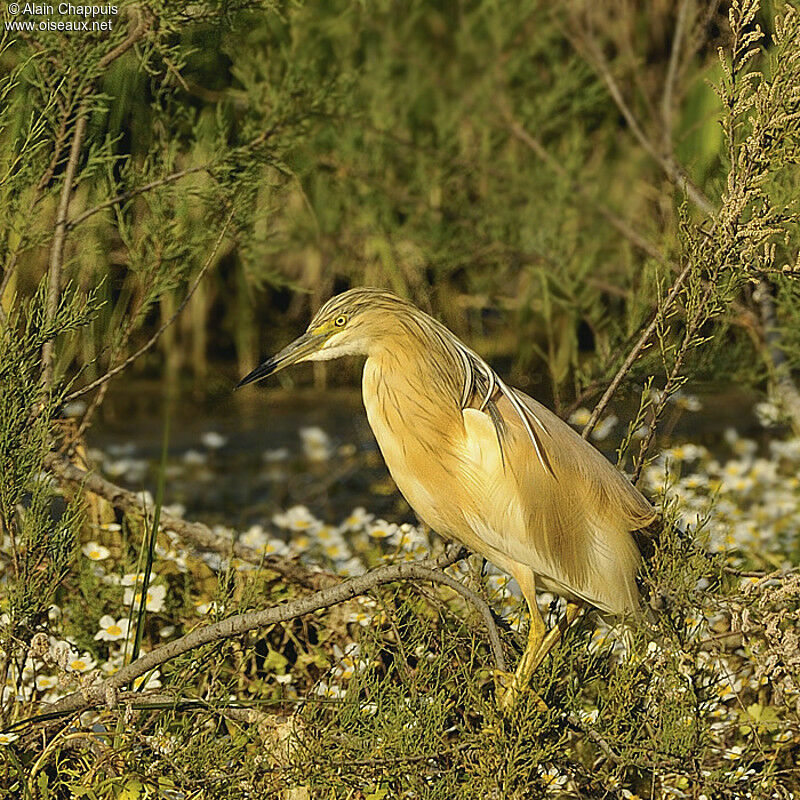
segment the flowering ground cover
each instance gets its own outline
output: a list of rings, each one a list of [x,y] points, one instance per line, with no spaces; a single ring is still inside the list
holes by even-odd
[[[62,737],[90,735],[103,757],[59,755],[61,786],[88,786],[84,770],[91,763],[92,785],[125,786],[136,776],[137,792],[190,797],[200,764],[230,797],[291,786],[301,798],[328,786],[340,797],[439,796],[474,786],[532,787],[555,797],[582,796],[587,789],[615,797],[788,797],[797,787],[796,762],[800,748],[800,655],[797,644],[800,441],[775,428],[752,440],[730,428],[714,451],[690,441],[675,441],[646,466],[642,486],[682,532],[645,566],[645,585],[655,623],[631,626],[589,614],[537,674],[536,693],[547,699],[549,711],[501,719],[492,703],[494,676],[484,634],[468,603],[448,589],[408,583],[373,591],[323,612],[212,645],[164,663],[133,679],[121,713],[114,699],[73,719]],[[298,593],[256,561],[192,547],[165,523],[156,538],[151,571],[145,576],[141,526],[98,502],[93,504],[73,566],[30,649],[7,670],[0,758],[13,766],[15,749],[30,731],[23,721],[114,674],[139,653],[149,652],[209,623],[252,608],[285,602]],[[305,470],[374,457],[316,427],[300,428],[295,446],[262,452],[260,476],[290,503],[260,512],[259,521],[237,530],[216,525],[218,542],[243,544],[252,555],[286,557],[318,573],[353,578],[383,564],[421,560],[444,549],[441,540],[413,518],[395,493],[395,520],[370,512],[370,496],[339,520],[292,500],[292,477]],[[512,664],[528,617],[517,585],[489,564],[473,557],[445,568],[493,608]],[[215,453],[226,448],[226,437],[207,430],[194,447],[172,455],[162,471],[175,480],[214,481]],[[101,472],[134,488],[159,469],[128,443],[88,454]],[[621,432],[617,418],[609,414],[593,434],[598,443]],[[542,611],[554,623],[560,602],[542,593]],[[179,519],[188,512],[167,494],[164,510]],[[387,482],[378,469],[373,489],[385,499]],[[6,540],[0,562],[6,569],[12,550]],[[643,728],[636,730],[624,713],[633,710]],[[247,756],[266,743],[275,746],[256,758]],[[140,487],[139,494],[150,508],[154,497]],[[580,425],[587,412],[578,409],[571,421]]]

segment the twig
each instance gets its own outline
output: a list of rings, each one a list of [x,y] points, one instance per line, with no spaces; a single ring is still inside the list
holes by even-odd
[[[58,130],[55,136],[52,156],[47,167],[39,179],[28,207],[28,217],[32,216],[36,207],[44,195],[44,189],[52,178],[59,161],[66,136],[69,116],[65,109],[62,115]],[[7,319],[1,302],[15,269],[26,238],[22,236],[13,251],[6,265],[0,285],[0,324],[5,324]]]
[[[683,339],[676,353],[673,365],[669,372],[659,400],[653,408],[653,414],[646,434],[640,444],[639,453],[635,461],[635,467],[631,480],[634,485],[638,484],[644,466],[647,453],[655,437],[656,431],[667,403],[672,395],[681,384],[680,375],[684,360],[691,349],[691,341],[698,328],[708,319],[708,314],[704,316],[704,312],[714,290],[714,277],[705,287],[705,291],[696,311],[687,321]]]
[[[625,376],[650,340],[660,321],[675,301],[683,284],[690,272],[693,265],[690,260],[676,279],[663,303],[657,310],[651,322],[642,334],[628,355],[599,401],[595,406],[589,420],[582,430],[582,436],[585,440],[591,433],[603,412]]]
[[[60,296],[60,287],[67,228],[66,224],[69,205],[72,195],[72,191],[88,119],[86,108],[82,107],[78,112],[69,155],[65,171],[56,217],[54,235],[51,247],[48,272],[46,311],[47,322],[52,323],[57,313]],[[51,338],[42,345],[42,363],[41,382],[45,389],[49,389],[52,384],[53,373],[54,343]]]
[[[144,345],[119,364],[89,384],[73,392],[65,398],[65,402],[70,402],[105,383],[128,367],[155,344],[167,328],[171,326],[184,309],[214,260],[231,221],[233,214],[231,210],[226,220],[209,255],[176,311],[162,324]]]
[[[248,704],[224,703],[216,705],[203,698],[178,695],[160,690],[128,690],[115,693],[114,699],[118,705],[138,710],[157,709],[166,709],[179,711],[190,710],[205,710],[223,714],[239,721],[256,722],[255,713],[265,717],[272,715],[262,714]],[[18,730],[23,727],[51,722],[73,712],[62,712],[46,711],[39,714],[19,720],[9,725],[0,732],[5,733]],[[264,706],[278,707],[305,702],[301,699],[291,700],[287,698],[258,702]],[[86,708],[107,705],[107,698],[91,704]],[[249,719],[244,719],[243,714],[248,714]]]
[[[713,217],[717,210],[715,206],[697,186],[692,182],[683,168],[670,153],[661,153],[645,133],[626,101],[604,57],[595,43],[587,37],[581,37],[588,55],[587,60],[593,65],[605,84],[612,98],[623,115],[632,133],[642,147],[660,166],[669,179],[704,213]]]
[[[47,299],[45,312],[47,321],[52,322],[56,315],[60,297],[60,287],[67,230],[67,217],[83,141],[88,121],[88,96],[93,83],[89,83],[83,90],[83,99],[78,109],[69,157],[67,163],[56,215],[53,240],[51,244],[48,277]],[[138,22],[128,37],[99,60],[97,67],[100,73],[143,37],[150,25],[149,15],[140,9],[135,9],[138,16]],[[42,362],[41,381],[44,388],[49,390],[53,380],[54,340],[49,340],[42,346]]]
[[[781,339],[775,308],[775,300],[771,284],[766,277],[762,277],[752,299],[758,304],[763,330],[764,345],[767,364],[777,396],[789,418],[796,435],[800,435],[800,394],[792,379],[789,363],[782,348]]]
[[[454,548],[436,559],[428,559],[418,562],[407,562],[379,567],[363,575],[354,577],[305,597],[267,609],[239,614],[195,630],[172,642],[163,645],[143,655],[104,681],[82,692],[74,692],[53,705],[50,713],[71,713],[102,702],[132,681],[168,661],[204,645],[241,635],[250,631],[284,622],[350,600],[382,585],[407,579],[439,582],[454,588],[464,596],[473,595],[470,600],[482,604],[486,608],[485,618],[491,619],[491,613],[483,600],[473,593],[465,594],[463,586],[439,570],[467,555],[463,548]],[[498,640],[489,634],[493,654],[499,666],[503,662]]]
[[[206,164],[185,169],[171,174],[121,193],[83,212],[66,223],[67,230],[71,230],[87,219],[105,209],[114,205],[125,202],[129,199],[163,185],[167,185],[195,173],[208,170],[211,164]]]
[[[672,153],[672,136],[673,98],[683,38],[686,26],[685,22],[690,0],[681,0],[676,20],[667,72],[662,99],[662,106],[661,110],[663,127],[663,145],[665,152]]]
[[[138,22],[127,38],[101,58],[97,65],[99,69],[103,70],[137,43],[142,38],[151,25],[152,19],[149,9],[138,7],[131,8],[139,17]]]
[[[209,527],[200,522],[187,521],[161,510],[161,528],[173,531],[183,539],[199,549],[217,553],[226,559],[232,555],[241,560],[276,572],[289,581],[315,590],[336,582],[338,578],[330,573],[313,571],[294,561],[274,554],[265,555],[238,542],[231,542],[222,538]],[[148,520],[151,512],[138,495],[114,484],[97,474],[83,470],[74,465],[65,456],[51,452],[45,456],[44,466],[59,482],[82,488],[107,500],[115,508]]]
[[[612,749],[605,739],[592,728],[581,721],[579,717],[573,714],[566,714],[566,722],[575,729],[587,736],[598,745],[605,755],[611,762],[616,764],[620,763],[620,758]]]
[[[602,216],[619,232],[636,247],[660,263],[669,264],[669,260],[658,246],[635,230],[629,223],[618,215],[614,211],[594,197],[587,187],[570,176],[568,170],[550,154],[540,141],[530,134],[513,116],[508,108],[502,108],[501,110],[506,119],[509,130],[516,138],[527,146],[543,161],[561,177],[570,180],[572,189],[591,202]]]

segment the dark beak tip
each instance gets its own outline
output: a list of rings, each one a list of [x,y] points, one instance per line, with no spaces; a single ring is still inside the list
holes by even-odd
[[[266,377],[273,373],[275,364],[271,358],[253,370],[238,382],[234,388],[235,391],[244,386],[257,381],[262,378]]]

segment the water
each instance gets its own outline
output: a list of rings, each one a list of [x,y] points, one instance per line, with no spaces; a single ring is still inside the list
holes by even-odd
[[[169,453],[165,502],[184,504],[187,517],[241,528],[270,519],[275,512],[297,504],[308,506],[320,518],[334,524],[357,506],[365,506],[373,513],[399,522],[414,521],[414,515],[392,484],[367,422],[359,389],[293,390],[257,387],[198,400],[185,395],[171,403]],[[97,450],[107,476],[128,488],[155,491],[165,412],[163,386],[154,380],[115,384],[88,436],[89,446]],[[709,387],[699,395],[702,407],[697,413],[669,409],[662,424],[662,444],[690,440],[716,451],[727,428],[735,427],[741,435],[759,438],[763,434],[751,412],[757,398],[736,388]],[[607,439],[596,443],[610,458],[634,409],[633,402],[617,404],[614,410],[621,420]],[[315,444],[315,428],[323,430],[330,441]],[[303,443],[302,433],[312,441]]]

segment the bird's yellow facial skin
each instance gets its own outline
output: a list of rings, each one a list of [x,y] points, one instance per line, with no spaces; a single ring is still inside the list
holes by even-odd
[[[335,320],[328,320],[312,329],[309,329],[309,333],[315,336],[333,335],[335,333],[339,332],[347,324],[347,317],[344,315],[339,315]]]

